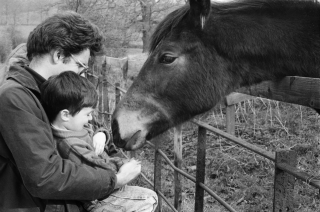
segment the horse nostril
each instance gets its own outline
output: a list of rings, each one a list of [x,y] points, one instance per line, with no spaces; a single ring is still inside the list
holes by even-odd
[[[122,140],[119,132],[119,128],[117,120],[113,120],[112,122],[111,129],[112,127],[113,142],[117,147],[122,148],[125,146],[126,142],[123,140]]]
[[[149,132],[146,137],[146,140],[151,140],[152,138],[152,136]]]

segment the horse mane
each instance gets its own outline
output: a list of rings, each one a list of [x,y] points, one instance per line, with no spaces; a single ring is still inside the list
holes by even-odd
[[[164,38],[170,33],[172,29],[176,27],[179,22],[184,18],[189,10],[189,6],[187,5],[176,10],[171,13],[163,20],[159,23],[154,32],[151,38],[149,50],[150,53],[154,51],[163,38]]]
[[[316,0],[239,0],[235,1],[227,2],[211,2],[211,10],[214,14],[221,15],[230,13],[241,12],[245,12],[251,10],[255,10],[260,9],[257,12],[265,11],[271,14],[276,10],[279,11],[291,9],[294,10],[302,7],[306,10],[313,10],[316,5],[320,5]],[[151,38],[149,52],[152,53],[163,39],[179,24],[182,19],[186,17],[189,11],[189,5],[185,5],[169,14],[156,28]],[[287,3],[290,2],[290,4]]]
[[[215,12],[213,13],[221,14],[233,12],[244,12],[248,10],[254,9],[265,10],[279,10],[291,8],[293,9],[296,8],[300,8],[302,7],[307,8],[311,8],[315,6],[315,4],[318,4],[317,0],[239,0],[241,1],[221,2],[212,2],[211,5],[211,9]]]

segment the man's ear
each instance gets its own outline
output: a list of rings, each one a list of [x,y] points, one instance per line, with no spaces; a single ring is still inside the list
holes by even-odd
[[[61,111],[60,110],[59,115],[61,119],[62,120],[66,122],[70,120],[70,115],[71,117],[69,110],[65,109]]]
[[[64,61],[64,55],[63,55],[61,50],[53,50],[52,57],[54,63],[59,63]]]

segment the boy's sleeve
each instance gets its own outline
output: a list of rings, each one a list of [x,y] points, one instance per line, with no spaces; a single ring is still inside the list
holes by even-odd
[[[119,153],[119,149],[114,145],[113,140],[111,134],[103,125],[98,123],[95,121],[94,120],[93,124],[90,124],[89,123],[88,128],[92,130],[93,132],[92,136],[100,132],[103,132],[106,136],[106,140],[105,147],[104,149],[108,156],[112,156],[117,154]],[[90,133],[89,130],[88,132]]]
[[[60,154],[63,158],[68,159],[80,165],[81,164],[85,164],[93,166],[97,166],[101,168],[106,169],[117,171],[117,163],[114,162],[114,160],[108,160],[111,158],[107,157],[101,157],[97,156],[94,150],[94,149],[90,144],[83,140],[76,138],[68,138],[70,139],[66,139],[57,141],[57,144],[58,150]]]

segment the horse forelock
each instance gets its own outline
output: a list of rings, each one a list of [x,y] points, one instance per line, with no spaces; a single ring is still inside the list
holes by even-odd
[[[151,53],[155,50],[159,43],[171,32],[173,28],[175,28],[186,15],[189,10],[189,6],[187,5],[184,6],[176,10],[171,13],[163,20],[162,20],[156,28],[151,38],[150,46],[149,51]]]

